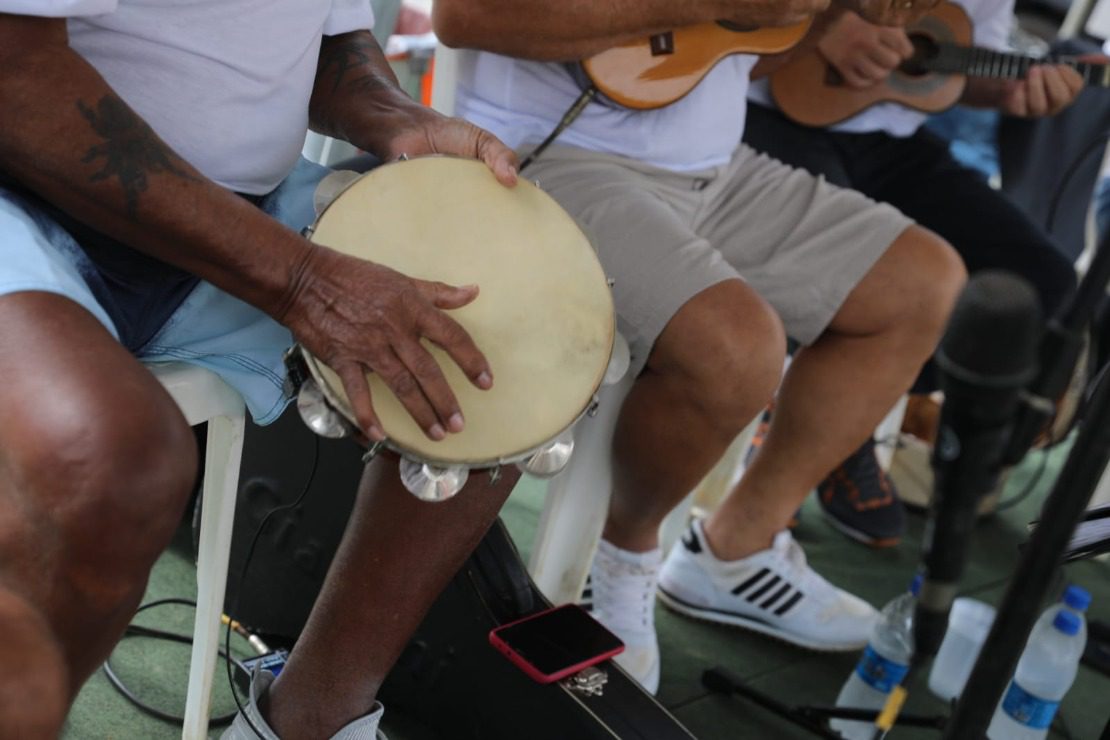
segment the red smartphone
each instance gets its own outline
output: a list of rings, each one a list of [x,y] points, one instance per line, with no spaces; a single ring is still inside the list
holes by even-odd
[[[535,681],[542,683],[554,682],[622,652],[625,646],[619,638],[598,622],[584,610],[575,604],[568,604],[547,610],[495,628],[489,634],[489,642]]]

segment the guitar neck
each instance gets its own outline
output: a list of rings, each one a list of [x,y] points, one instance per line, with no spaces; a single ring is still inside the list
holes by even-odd
[[[979,47],[966,47],[953,44],[943,43],[938,45],[935,56],[918,61],[916,65],[927,71],[999,79],[1023,79],[1033,65],[1047,63],[1064,64],[1076,70],[1089,86],[1110,87],[1110,65],[1083,62],[1068,58],[1038,58],[1017,54],[1001,52]]]

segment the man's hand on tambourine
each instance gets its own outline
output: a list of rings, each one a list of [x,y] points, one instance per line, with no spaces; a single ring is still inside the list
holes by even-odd
[[[425,338],[444,349],[476,387],[487,389],[492,386],[492,375],[486,359],[463,328],[443,311],[473,302],[479,292],[476,286],[459,287],[410,278],[389,268],[348,256],[318,245],[309,251],[297,276],[286,310],[279,318],[305,348],[339,375],[361,429],[370,440],[381,441],[385,436],[374,410],[365,372],[373,371],[386,383],[430,439],[439,440],[463,429],[464,421],[459,405],[436,361],[419,340]]]
[[[398,125],[392,133],[386,132],[382,141],[380,154],[384,160],[389,161],[404,155],[411,157],[432,154],[446,154],[478,159],[484,162],[503,185],[512,186],[516,184],[518,163],[516,154],[492,134],[462,119],[444,116],[433,110],[422,106],[412,106],[406,113],[403,125]]]
[[[855,12],[865,20],[878,25],[895,26],[904,26],[917,20],[939,5],[941,0],[834,0],[835,4],[848,10]]]

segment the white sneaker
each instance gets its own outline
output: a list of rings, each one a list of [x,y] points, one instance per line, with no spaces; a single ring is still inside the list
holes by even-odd
[[[852,651],[865,647],[878,614],[873,607],[857,597],[833,586],[808,566],[802,549],[785,530],[776,535],[771,548],[736,561],[720,561],[710,551],[700,521],[695,521],[682,541],[673,547],[662,568],[659,587],[660,599],[673,610],[695,618],[750,629],[805,648],[822,651]]]
[[[268,690],[275,677],[270,671],[262,669],[259,662],[251,676],[248,702],[235,717],[232,723],[221,736],[221,740],[281,740],[264,719],[258,707],[259,697]],[[376,702],[370,713],[349,723],[332,736],[330,740],[387,740],[386,736],[378,729],[384,710],[381,704]]]
[[[661,550],[657,549],[644,553],[635,553],[623,550],[601,539],[594,558],[581,605],[590,611],[592,616],[620,638],[625,643],[625,650],[614,658],[615,662],[652,694],[657,693],[660,674],[660,655],[654,624],[654,604],[662,556]]]

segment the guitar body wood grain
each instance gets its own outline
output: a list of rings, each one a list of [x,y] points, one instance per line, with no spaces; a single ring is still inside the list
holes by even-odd
[[[839,123],[878,103],[893,102],[924,112],[939,112],[955,104],[963,93],[967,79],[965,75],[932,73],[912,74],[898,69],[883,82],[868,88],[854,88],[846,85],[821,54],[814,49],[798,56],[770,75],[770,93],[783,114],[798,123],[808,126],[821,127]],[[968,47],[972,39],[972,24],[965,11],[953,3],[942,3],[933,11],[907,29],[912,40],[916,35],[936,42],[949,42]]]
[[[683,97],[698,84],[715,64],[726,56],[739,53],[772,54],[787,50],[799,42],[809,29],[810,20],[793,26],[744,30],[733,30],[717,23],[698,24],[615,47],[585,60],[582,64],[587,74],[602,93],[621,105],[635,109],[653,109],[668,105]]]

